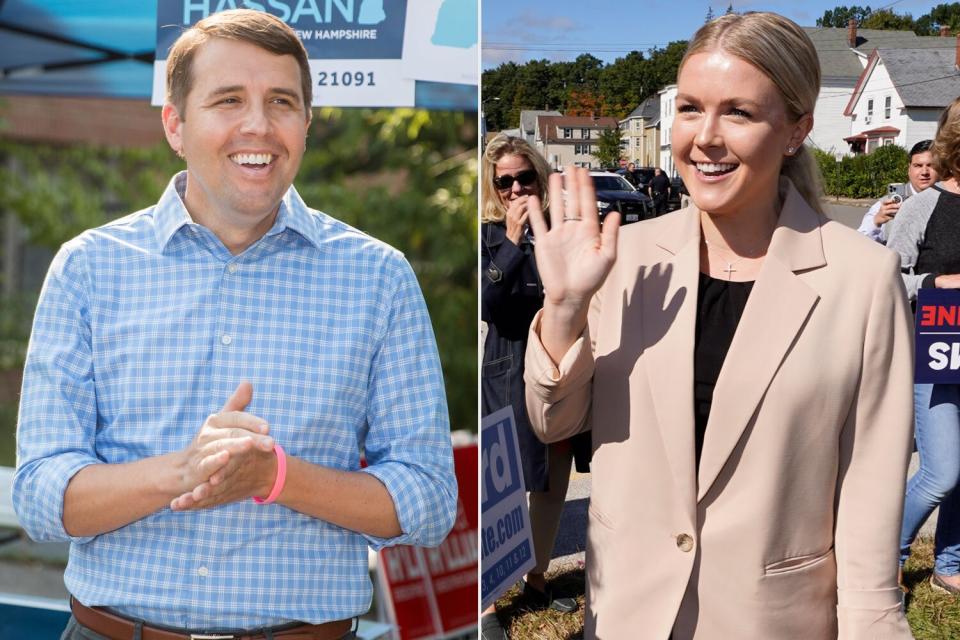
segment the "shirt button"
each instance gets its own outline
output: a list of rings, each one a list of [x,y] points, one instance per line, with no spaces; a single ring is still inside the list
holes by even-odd
[[[221,338],[221,343],[224,345],[230,345],[232,341],[232,339],[230,335],[224,334]]]
[[[692,550],[694,546],[694,540],[690,535],[686,534],[679,534],[676,539],[677,545],[680,550],[684,552],[688,552]]]
[[[227,268],[228,272],[232,274],[237,272],[239,268],[237,264],[235,263],[230,263]]]
[[[199,576],[203,577],[207,577],[209,575],[209,571],[207,567],[203,566],[201,566],[198,570],[197,572]]]

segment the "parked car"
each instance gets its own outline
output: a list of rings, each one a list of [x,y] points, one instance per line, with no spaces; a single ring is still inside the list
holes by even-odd
[[[681,198],[681,194],[689,195],[689,194],[682,179],[678,175],[671,178],[671,185],[669,197],[667,203],[667,207],[668,211],[673,211],[680,208]]]
[[[621,224],[627,224],[655,217],[651,198],[635,189],[623,176],[611,172],[591,171],[590,175],[593,181],[596,192],[597,204],[601,220],[611,211],[618,211],[621,215]]]

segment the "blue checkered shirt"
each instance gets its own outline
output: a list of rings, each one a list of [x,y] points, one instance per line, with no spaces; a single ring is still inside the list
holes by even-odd
[[[182,202],[185,172],[172,180],[157,205],[82,234],[62,247],[53,262],[41,294],[28,351],[19,417],[14,502],[22,526],[34,540],[71,540],[65,585],[81,602],[159,624],[190,629],[250,628],[298,620],[313,623],[352,617],[369,610],[372,593],[366,550],[394,544],[437,545],[450,530],[456,510],[456,489],[443,380],[431,325],[414,273],[398,251],[322,213],[308,209],[291,186],[269,233],[234,257],[210,230],[192,222]],[[290,455],[340,470],[359,470],[362,451],[369,465],[364,471],[380,479],[392,497],[403,533],[392,540],[359,534],[274,504],[259,507],[250,499],[207,510],[174,512],[167,508],[110,533],[81,538],[68,536],[62,524],[63,496],[70,478],[88,464],[129,462],[186,448],[208,415],[217,412],[241,380],[252,381],[255,395],[248,411],[269,421],[271,433]]]

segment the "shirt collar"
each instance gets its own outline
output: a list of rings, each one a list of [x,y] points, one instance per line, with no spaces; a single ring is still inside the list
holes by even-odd
[[[185,206],[183,199],[186,187],[187,171],[181,171],[173,177],[156,205],[154,217],[156,233],[159,248],[162,252],[179,229],[193,222]],[[277,217],[272,227],[265,235],[270,236],[276,235],[288,229],[296,232],[316,247],[320,247],[321,241],[318,228],[313,216],[293,186],[291,185],[281,201]]]

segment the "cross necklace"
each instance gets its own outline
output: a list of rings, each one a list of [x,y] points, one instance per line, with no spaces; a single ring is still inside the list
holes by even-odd
[[[712,247],[717,250],[724,251],[731,255],[736,256],[734,260],[728,260],[722,257],[722,261],[726,263],[726,267],[722,270],[728,275],[728,281],[732,280],[732,274],[738,270],[733,266],[743,259],[756,259],[764,256],[766,251],[761,252],[754,256],[741,256],[736,254],[731,250],[720,245],[713,244],[704,237],[703,238],[704,243],[708,251]]]

